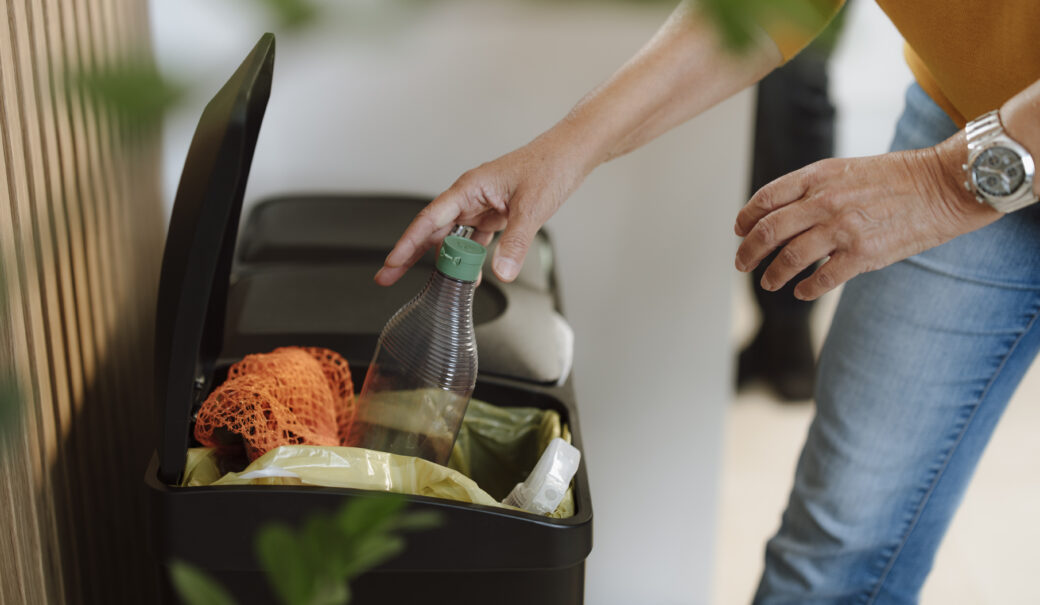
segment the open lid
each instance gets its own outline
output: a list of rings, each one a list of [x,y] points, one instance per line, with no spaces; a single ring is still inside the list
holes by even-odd
[[[178,482],[185,464],[192,408],[208,391],[213,378],[214,363],[221,349],[229,278],[242,203],[255,146],[271,88],[275,43],[273,33],[265,33],[230,79],[205,108],[189,148],[175,200],[166,241],[160,279],[156,319],[155,392],[160,418],[159,475],[164,482],[171,484]]]

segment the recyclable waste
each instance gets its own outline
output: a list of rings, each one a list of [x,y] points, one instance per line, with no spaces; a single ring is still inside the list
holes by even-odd
[[[423,290],[394,314],[382,330],[359,397],[353,442],[363,448],[421,458],[443,465],[447,463],[476,382],[478,357],[474,333],[472,307],[475,288],[486,254],[484,246],[461,235],[448,235],[442,243],[434,271]]]

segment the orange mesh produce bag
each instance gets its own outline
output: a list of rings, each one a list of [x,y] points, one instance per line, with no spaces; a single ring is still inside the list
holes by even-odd
[[[283,347],[269,353],[248,355],[229,369],[227,380],[210,394],[198,412],[194,433],[196,439],[204,445],[216,448],[223,454],[238,453],[244,446],[245,454],[252,461],[278,446],[294,444],[340,446],[347,445],[356,410],[352,381],[347,362],[342,356],[328,349],[318,348]]]

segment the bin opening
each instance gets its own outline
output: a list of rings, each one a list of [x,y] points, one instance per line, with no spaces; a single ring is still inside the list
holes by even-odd
[[[193,438],[181,487],[217,485],[314,485],[388,491],[496,506],[533,470],[553,439],[560,438],[570,444],[571,436],[560,409],[498,406],[475,399],[470,402],[447,467],[423,460],[350,447],[358,442],[353,406],[356,384],[344,359],[334,352],[318,348],[281,347],[270,353],[253,355],[221,370],[221,380],[194,414]],[[574,515],[574,495],[569,489],[562,502],[549,516],[564,518]]]

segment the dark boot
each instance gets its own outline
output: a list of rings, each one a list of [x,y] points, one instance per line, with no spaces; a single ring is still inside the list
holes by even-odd
[[[815,365],[808,322],[798,319],[789,322],[764,324],[750,344],[740,352],[738,360],[738,389],[756,383],[761,383],[767,386],[784,402],[806,401],[812,398],[815,384]]]

